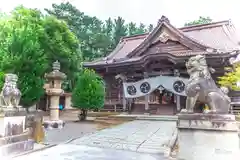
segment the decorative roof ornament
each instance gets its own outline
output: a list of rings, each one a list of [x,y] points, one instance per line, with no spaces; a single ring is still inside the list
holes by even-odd
[[[60,69],[60,64],[58,60],[54,62],[53,61],[52,67],[53,71],[59,71]]]
[[[165,23],[170,23],[169,19],[165,16],[163,14],[162,17],[159,19],[158,23],[167,22]]]
[[[166,43],[170,38],[170,36],[165,32],[163,32],[163,34],[162,32],[158,38],[158,41],[159,39],[162,43]]]

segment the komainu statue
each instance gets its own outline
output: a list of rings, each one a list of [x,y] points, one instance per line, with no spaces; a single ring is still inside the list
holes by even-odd
[[[198,56],[191,57],[186,64],[187,71],[190,77],[185,89],[185,90],[187,97],[186,106],[186,110],[182,110],[182,112],[186,111],[187,112],[193,113],[194,107],[196,103],[197,100],[203,103],[208,105],[210,109],[210,112],[225,114],[227,114],[229,110],[231,101],[229,97],[227,96],[227,92],[217,87],[216,83],[214,81],[211,76],[211,73],[215,72],[213,68],[208,68],[205,58],[205,56],[200,55],[196,55]]]
[[[5,82],[1,92],[2,103],[4,103],[0,105],[7,107],[19,107],[20,97],[21,99],[21,93],[19,89],[17,87],[18,76],[15,74],[5,74]]]

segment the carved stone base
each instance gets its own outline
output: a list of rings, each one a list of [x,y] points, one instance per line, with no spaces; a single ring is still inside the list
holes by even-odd
[[[28,140],[29,138],[29,131],[28,131],[26,132],[25,132],[21,134],[9,136],[3,137],[0,138],[0,146],[7,145],[13,143],[24,141]]]
[[[0,158],[3,157],[12,155],[17,154],[18,154],[28,151],[33,150],[34,145],[34,141],[32,140],[25,140],[27,141],[22,141],[18,142],[5,145],[1,146],[0,147]]]
[[[12,107],[0,106],[0,115],[4,117],[19,116],[26,116],[27,114],[26,109],[21,107],[16,108]]]
[[[177,124],[178,130],[178,145],[179,143],[178,159],[191,160],[205,160],[211,159],[224,160],[228,159],[235,160],[239,160],[240,150],[238,132],[238,127],[234,115],[205,114],[200,114],[196,113],[194,114],[180,113],[178,116],[178,120]]]
[[[45,121],[43,125],[44,125],[44,128],[49,129],[62,129],[64,127],[65,123],[63,120],[53,121],[52,121],[48,120],[50,121]]]

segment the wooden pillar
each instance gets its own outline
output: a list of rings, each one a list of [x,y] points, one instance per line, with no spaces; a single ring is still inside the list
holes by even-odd
[[[149,109],[149,94],[145,95],[145,112],[148,113]],[[148,73],[146,72],[144,72],[144,78],[148,78]]]
[[[126,101],[124,90],[123,83],[126,82],[126,76],[121,74],[118,75],[114,78],[119,79],[121,79],[122,83],[122,91],[123,89],[122,99],[123,111],[126,111],[127,103],[127,99]]]
[[[127,108],[126,109],[127,105],[127,101],[125,97],[124,86],[123,88],[123,83],[126,82],[126,78],[124,75],[122,78],[122,91],[123,89],[122,97],[123,111],[125,112]]]
[[[181,109],[180,96],[178,95],[176,95],[176,101],[177,111],[179,112]]]
[[[181,95],[175,95],[176,99],[176,105],[177,111],[178,113],[181,109],[180,96]],[[180,73],[178,69],[175,69],[174,72],[174,76],[175,76],[179,77],[180,75]]]

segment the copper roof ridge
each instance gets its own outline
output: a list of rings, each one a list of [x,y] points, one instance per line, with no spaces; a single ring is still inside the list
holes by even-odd
[[[183,33],[185,32],[177,28],[170,24],[166,24],[170,26],[168,27],[170,27],[174,30],[176,31],[174,32],[179,32],[177,33],[183,36],[187,39],[198,45],[201,45],[198,47],[208,49],[210,48],[213,49],[216,49],[205,44],[200,42],[194,38],[192,38],[188,36],[185,34]]]
[[[204,50],[209,49],[207,48],[215,49],[205,44],[201,43],[198,41],[184,34],[184,32],[178,29],[172,25],[167,21],[168,22],[162,21],[154,28],[154,29],[143,41],[142,43],[141,41],[141,44],[137,46],[134,50],[127,55],[129,58],[133,57],[136,53],[137,52],[140,50],[145,50],[144,47],[151,44],[148,44],[146,41],[151,39],[163,25],[170,29],[177,34],[182,38],[184,39],[184,38],[199,48],[203,49]],[[188,45],[187,47],[189,47]]]
[[[177,28],[179,30],[183,31],[183,32],[202,29],[209,28],[211,28],[224,25],[231,25],[235,26],[231,23],[231,20],[222,20],[224,21],[220,21],[204,24],[200,24],[188,26]],[[126,39],[131,40],[133,37],[133,39],[136,38],[140,38],[141,36],[145,36],[149,34],[150,34],[150,32],[146,32],[146,33],[139,34],[126,36],[122,37],[122,39]]]
[[[126,36],[122,37],[122,40],[129,40],[138,39],[145,38],[145,36],[146,36],[150,33],[148,32],[140,34],[139,34],[128,36]]]
[[[204,24],[200,24],[188,26],[183,27],[179,28],[178,29],[184,32],[195,30],[205,29],[208,28],[212,28],[220,26],[227,25],[231,24],[232,26],[231,21],[232,20],[226,20],[222,21],[215,22]]]

